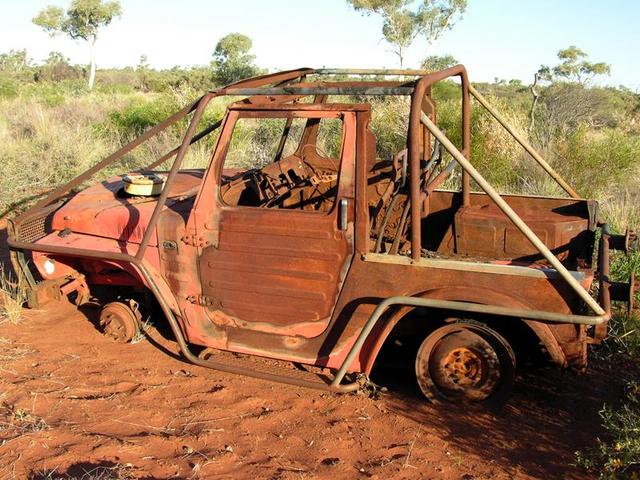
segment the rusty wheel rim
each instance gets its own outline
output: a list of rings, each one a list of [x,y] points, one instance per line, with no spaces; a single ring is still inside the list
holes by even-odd
[[[451,333],[437,342],[428,361],[428,367],[434,383],[447,397],[476,401],[484,400],[492,394],[500,380],[499,360],[497,354],[486,340],[474,333],[464,329],[458,332]]]
[[[416,359],[416,374],[419,385],[424,394],[436,403],[440,400],[463,402],[481,402],[497,396],[505,387],[510,390],[515,370],[515,359],[508,343],[497,334],[489,329],[469,325],[464,327],[458,324],[442,327],[428,337],[421,346]]]
[[[483,359],[472,350],[465,347],[454,349],[439,359],[439,369],[454,384],[462,386],[477,386],[481,381],[486,367],[484,364]]]
[[[110,337],[114,340],[120,343],[127,343],[132,341],[138,330],[138,319],[128,306],[118,302],[113,302],[104,307],[100,315],[100,325],[104,334]]]

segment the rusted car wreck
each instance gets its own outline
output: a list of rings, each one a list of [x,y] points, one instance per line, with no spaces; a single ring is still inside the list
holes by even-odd
[[[609,281],[609,251],[630,249],[636,240],[634,234],[612,235],[598,217],[597,202],[581,198],[501,117],[471,85],[463,65],[438,72],[415,71],[299,69],[248,79],[208,93],[52,194],[9,223],[9,240],[14,268],[31,287],[31,305],[70,296],[79,304],[101,286],[109,286],[100,320],[106,332],[123,341],[131,339],[141,323],[138,306],[146,296],[159,305],[185,358],[198,365],[279,382],[340,392],[354,391],[364,385],[382,347],[393,339],[409,339],[415,347],[415,373],[422,392],[433,400],[488,401],[504,397],[514,380],[517,358],[533,351],[541,352],[559,366],[585,368],[588,345],[604,339],[613,300],[632,302],[635,285]],[[474,167],[470,154],[472,97],[495,117],[566,192],[566,199],[499,194]],[[190,118],[182,144],[137,173],[153,188],[146,193],[128,191],[127,183],[137,183],[123,175],[80,189],[87,180],[133,149],[183,118]],[[408,96],[410,107],[405,148],[390,158],[377,158],[375,136],[369,128],[372,106],[367,97]],[[455,77],[461,93],[461,144],[456,147],[439,127],[432,86]],[[220,350],[325,368],[274,371],[216,359]],[[220,134],[207,169],[180,169],[190,145],[215,132]],[[275,120],[279,128],[276,141],[248,153],[235,138],[250,122],[259,131]],[[232,97],[224,118],[197,132],[205,108],[214,97]],[[456,171],[461,187],[456,190],[438,188]],[[324,130],[333,132],[331,148],[319,144]],[[160,164],[172,160],[170,171],[156,171]],[[588,293],[597,283],[598,301]],[[294,124],[300,124],[296,138],[291,138]]]

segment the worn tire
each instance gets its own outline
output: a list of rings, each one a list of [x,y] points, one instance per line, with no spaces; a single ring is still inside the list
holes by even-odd
[[[423,341],[416,356],[415,368],[418,385],[425,396],[434,403],[452,402],[459,403],[478,403],[496,405],[504,402],[510,393],[515,380],[516,360],[512,347],[501,335],[483,324],[460,322],[438,328]]]

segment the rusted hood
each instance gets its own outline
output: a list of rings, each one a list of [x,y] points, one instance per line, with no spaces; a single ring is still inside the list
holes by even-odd
[[[89,187],[77,194],[57,211],[52,220],[52,229],[57,230],[69,229],[74,232],[87,234],[134,243],[140,243],[157,202],[157,197],[128,197],[123,194],[123,174]],[[203,170],[186,170],[179,172],[172,186],[164,209],[171,209],[178,203],[195,197],[203,177]],[[157,245],[157,238],[154,234],[150,240],[150,245]]]

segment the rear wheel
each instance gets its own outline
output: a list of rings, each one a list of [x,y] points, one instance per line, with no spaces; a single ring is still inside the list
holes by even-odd
[[[415,365],[417,381],[423,393],[427,398],[436,403],[443,401],[458,402],[500,402],[506,399],[514,383],[516,362],[514,353],[508,342],[498,333],[482,324],[468,323],[461,322],[440,327],[428,336],[421,345],[418,351]]]

